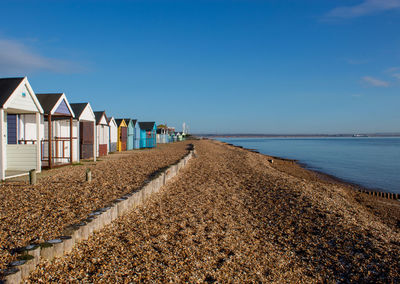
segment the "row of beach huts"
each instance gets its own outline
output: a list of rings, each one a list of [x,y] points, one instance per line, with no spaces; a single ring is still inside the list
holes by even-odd
[[[142,122],[129,118],[116,118],[107,115],[105,111],[93,111],[89,103],[70,103],[64,93],[55,93],[35,94],[26,76],[17,78],[0,78],[0,180],[24,175],[33,169],[40,172],[42,168],[51,168],[67,164],[77,163],[82,159],[94,159],[112,152],[144,148],[154,148],[159,143],[167,143],[184,139],[184,134],[175,132],[173,128],[169,128],[164,125],[157,126],[155,122]]]

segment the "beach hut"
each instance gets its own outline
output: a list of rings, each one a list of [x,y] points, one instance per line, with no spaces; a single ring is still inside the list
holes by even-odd
[[[156,126],[155,122],[139,122],[140,134],[140,147],[143,148],[152,148],[156,147]]]
[[[0,178],[1,180],[27,174],[29,170],[35,169],[41,171],[40,124],[41,125],[43,110],[35,94],[26,77],[21,77],[17,78],[0,78]]]
[[[42,168],[50,168],[71,163],[79,160],[75,158],[73,153],[78,153],[77,128],[73,123],[74,113],[64,93],[48,93],[46,94],[37,94],[37,97],[44,111],[44,117],[43,134],[44,138],[41,145],[41,152]]]
[[[78,151],[74,155],[74,160],[85,159],[89,159],[93,158],[95,161],[96,155],[96,146],[95,125],[96,119],[93,111],[89,103],[71,103],[70,105],[75,115],[74,123],[74,127],[77,127],[78,129],[77,133],[79,134],[77,139],[78,145]]]
[[[136,119],[132,119],[126,118],[124,119],[127,125],[127,150],[138,149],[140,148],[139,142],[140,138],[140,129]]]
[[[118,127],[114,117],[112,117],[108,119],[109,131],[109,152],[113,152],[117,151],[118,132]]]
[[[108,154],[109,138],[109,125],[107,117],[105,111],[96,111],[94,113],[96,120],[96,127],[97,145],[96,150],[97,156],[104,156]]]
[[[182,135],[179,131],[176,135],[177,139],[177,141],[182,141]]]
[[[134,149],[140,149],[140,128],[139,124],[137,120],[133,120],[134,124],[134,131],[135,135],[134,136]]]
[[[168,127],[165,125],[159,125],[158,124],[156,133],[157,140],[156,138],[157,144],[168,143]]]
[[[126,151],[127,137],[127,125],[124,119],[118,119],[114,120],[116,121],[118,128],[117,150],[117,151],[121,152],[122,151]]]
[[[134,138],[135,134],[134,130],[134,122],[133,120],[129,118],[126,118],[124,119],[127,126],[127,147],[126,145],[127,150],[131,150],[134,149]]]

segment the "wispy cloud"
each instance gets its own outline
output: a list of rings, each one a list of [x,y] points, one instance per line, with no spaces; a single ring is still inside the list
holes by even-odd
[[[385,72],[390,73],[397,72],[395,71],[400,71],[400,67],[391,67],[387,69],[386,68]]]
[[[20,41],[8,39],[0,39],[0,75],[19,75],[34,71],[44,70],[62,73],[69,73],[80,72],[84,69],[78,64],[65,60],[47,57],[39,54]]]
[[[377,87],[387,87],[389,86],[389,82],[384,81],[373,77],[367,76],[365,76],[362,78],[364,82],[372,86]]]
[[[385,73],[389,73],[390,76],[400,81],[400,67],[393,67],[389,68],[384,71]]]
[[[346,6],[338,7],[332,10],[325,15],[325,18],[329,19],[338,18],[353,18],[375,13],[396,9],[400,9],[400,0],[365,0],[359,4],[351,6]]]
[[[396,73],[392,74],[392,76],[398,80],[400,80],[400,73]]]

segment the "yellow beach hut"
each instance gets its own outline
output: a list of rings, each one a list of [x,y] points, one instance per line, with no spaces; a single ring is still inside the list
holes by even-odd
[[[118,119],[114,120],[116,121],[118,128],[118,134],[117,147],[117,151],[121,152],[122,151],[126,151],[127,143],[127,125],[124,119]]]

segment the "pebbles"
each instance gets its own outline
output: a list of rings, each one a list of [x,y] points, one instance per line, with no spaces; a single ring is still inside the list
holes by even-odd
[[[17,259],[17,254],[13,253],[16,248],[24,247],[32,243],[39,243],[47,240],[56,239],[62,235],[65,228],[87,218],[89,213],[108,205],[114,200],[135,189],[141,187],[151,174],[162,168],[174,163],[185,155],[188,142],[179,142],[159,146],[155,149],[129,151],[102,157],[102,161],[95,163],[86,163],[81,166],[69,166],[45,172],[36,185],[30,185],[25,182],[10,181],[0,184],[0,269],[5,269],[9,263]],[[91,168],[92,178],[91,183],[84,182],[87,168]]]
[[[179,176],[142,206],[125,215],[77,246],[68,256],[56,260],[52,263],[42,264],[30,277],[29,282],[135,282],[139,281],[154,282],[354,282],[400,282],[399,265],[400,257],[399,231],[388,226],[353,199],[346,189],[338,185],[328,185],[317,180],[303,180],[273,168],[267,157],[210,141],[196,141],[195,145],[198,155],[180,172]]]

